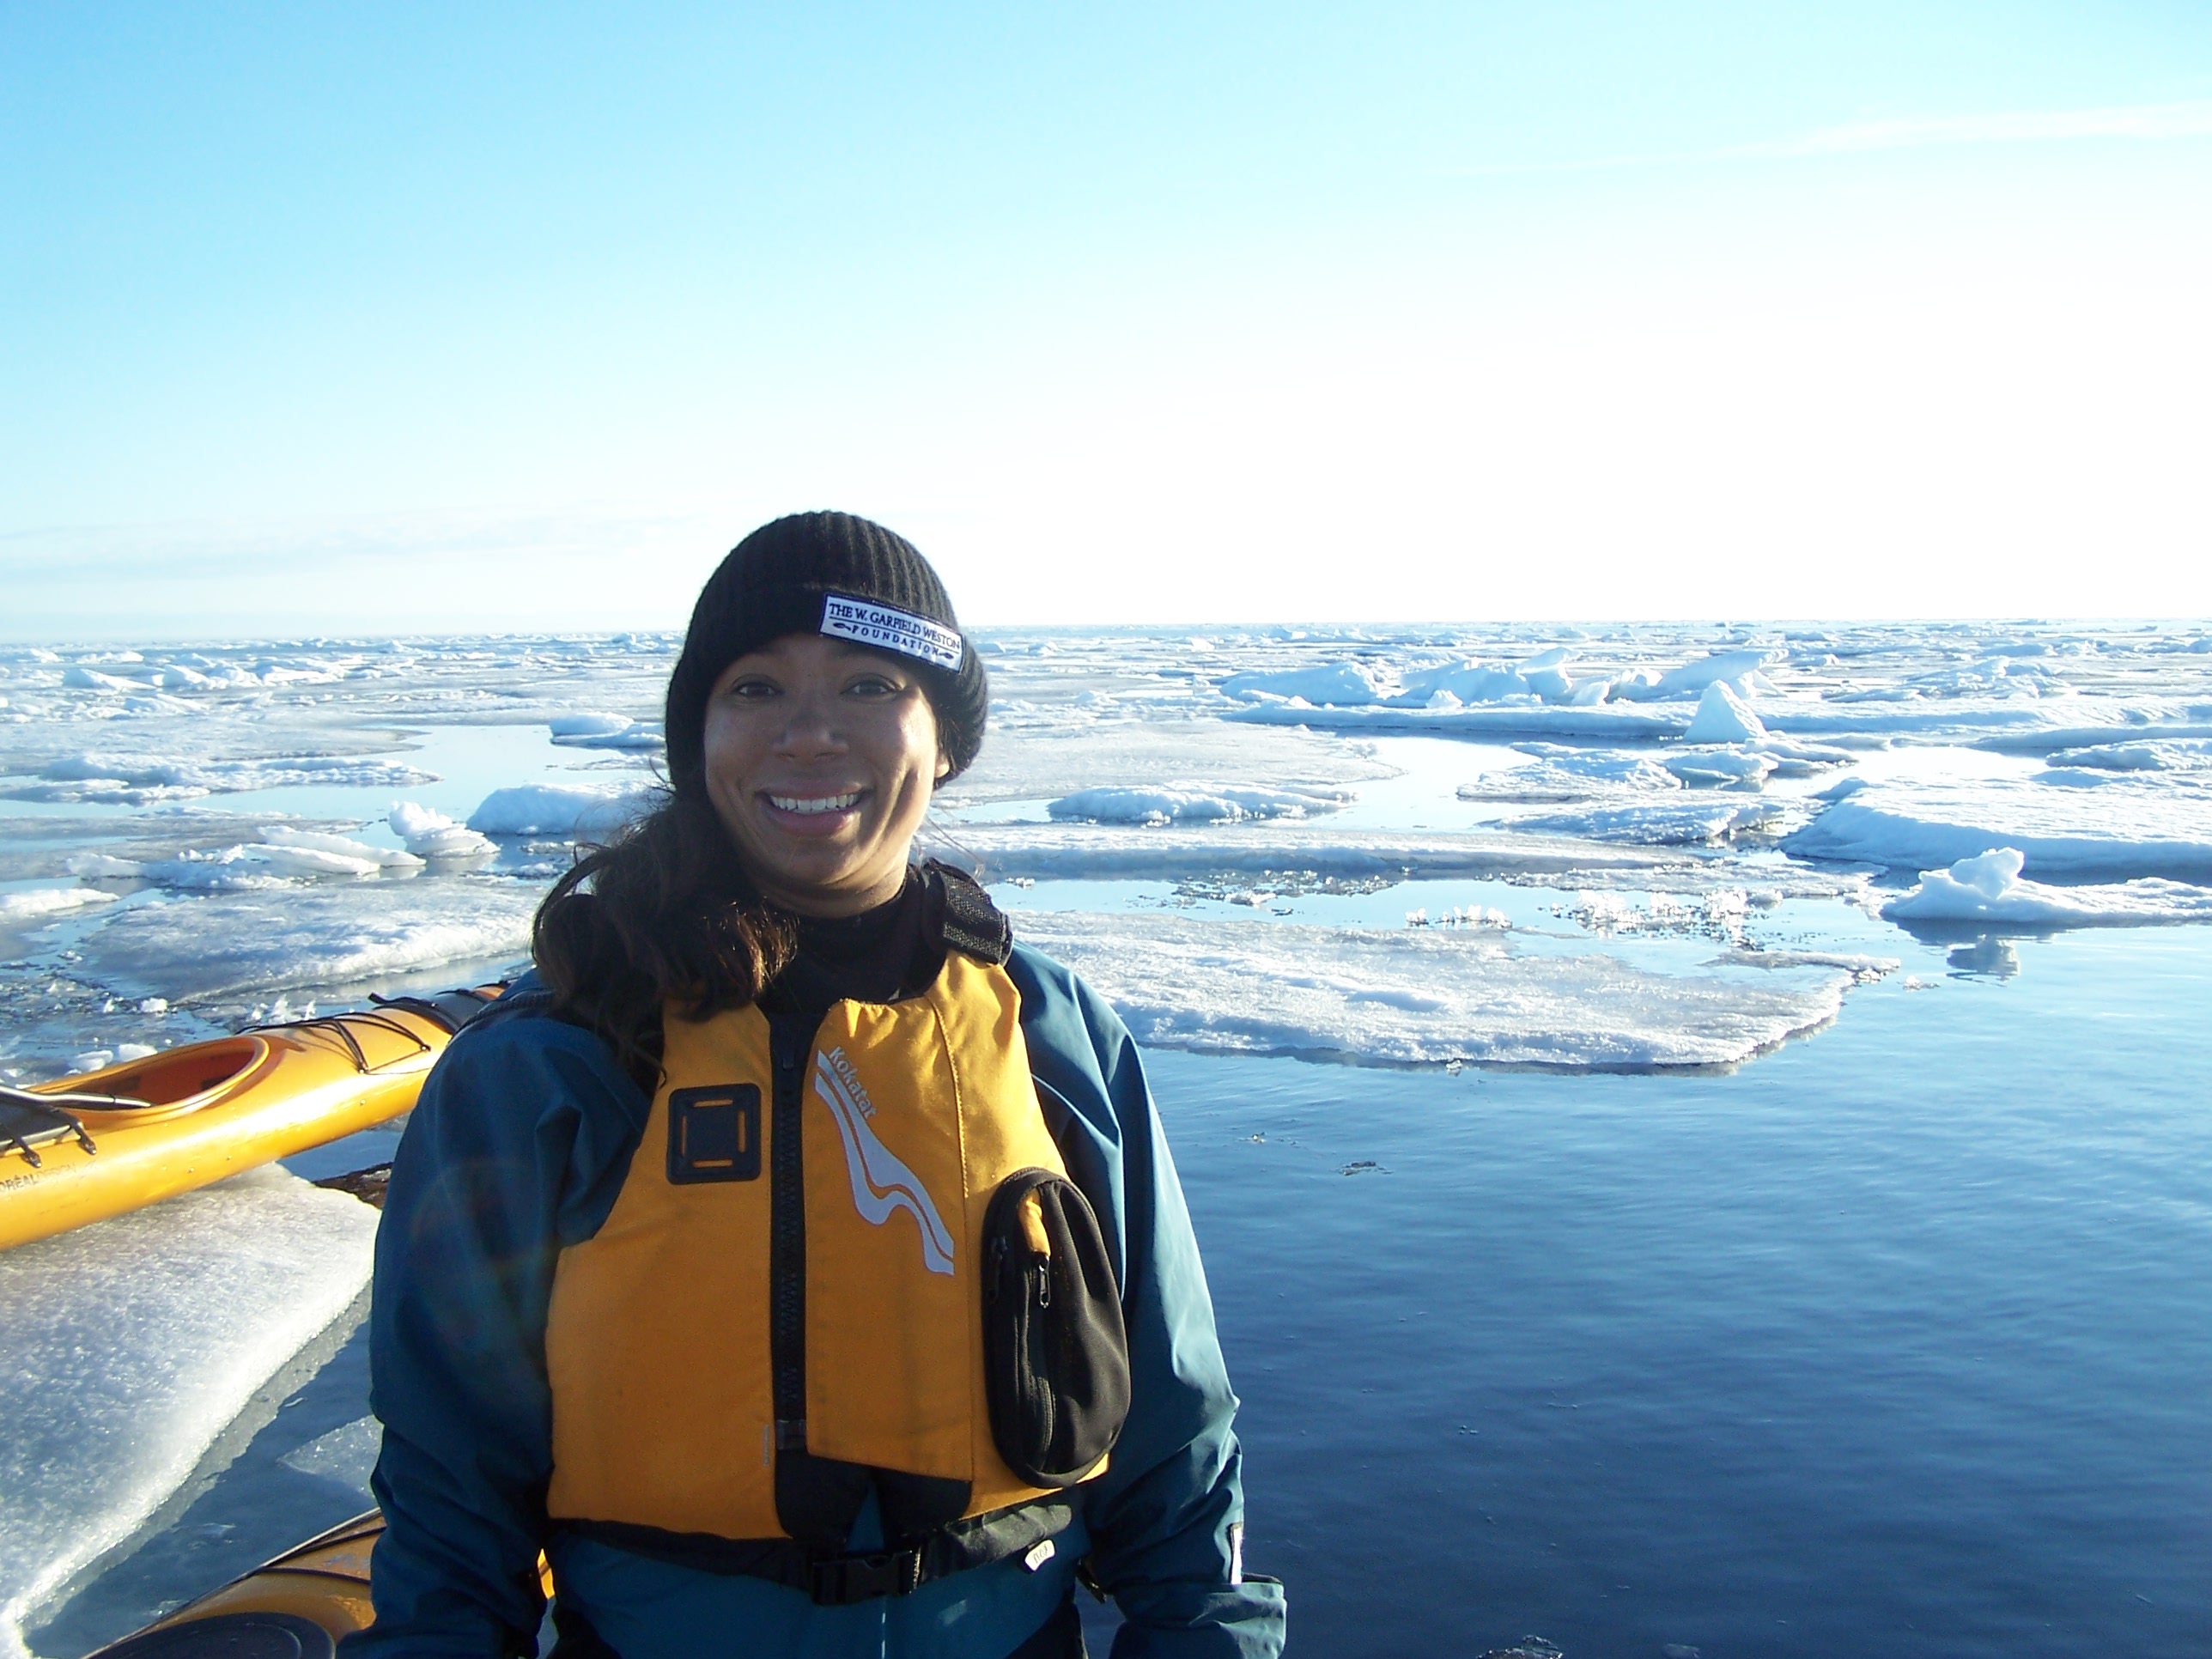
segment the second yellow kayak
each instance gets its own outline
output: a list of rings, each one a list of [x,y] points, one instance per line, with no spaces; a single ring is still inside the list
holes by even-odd
[[[486,987],[431,999],[399,998],[372,1010],[264,1027],[23,1088],[0,1088],[0,1249],[7,1249],[137,1208],[387,1121],[411,1109],[425,1075],[453,1033],[497,996],[500,987]]]

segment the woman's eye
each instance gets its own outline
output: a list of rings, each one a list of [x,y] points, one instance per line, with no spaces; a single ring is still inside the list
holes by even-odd
[[[763,680],[740,680],[729,686],[726,695],[734,699],[749,701],[763,699],[775,696],[777,689],[774,683]]]
[[[854,681],[848,689],[854,694],[866,697],[877,698],[896,696],[902,688],[882,677],[871,676]]]

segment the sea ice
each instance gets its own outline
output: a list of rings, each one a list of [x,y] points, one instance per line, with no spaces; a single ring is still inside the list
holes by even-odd
[[[585,837],[611,834],[633,815],[649,807],[658,791],[628,784],[532,784],[496,790],[484,799],[468,820],[468,829],[487,836]]]
[[[1662,761],[1667,769],[1691,786],[1758,785],[1778,769],[1777,759],[1761,751],[1721,749],[1669,751]]]
[[[404,842],[409,853],[422,860],[463,859],[489,854],[495,851],[495,844],[486,836],[456,823],[452,817],[414,802],[400,802],[391,808],[386,817],[387,826]]]
[[[1585,809],[1518,817],[1510,821],[1514,829],[1599,840],[1659,845],[1716,844],[1745,830],[1765,827],[1784,811],[1779,803],[1761,799],[1741,801],[1699,792],[1688,797],[1589,807]]]
[[[1220,683],[1219,690],[1231,697],[1269,697],[1299,700],[1318,706],[1362,706],[1377,702],[1380,694],[1376,679],[1364,665],[1347,661],[1275,672],[1252,672],[1230,675]]]
[[[1628,708],[1613,703],[1562,707],[1540,704],[1467,708],[1454,704],[1437,708],[1356,707],[1322,708],[1292,702],[1267,702],[1227,711],[1224,719],[1256,724],[1297,726],[1340,732],[1419,734],[1465,738],[1580,739],[1610,744],[1680,738],[1688,722],[1677,715]]]
[[[1216,823],[1251,818],[1296,818],[1337,811],[1357,797],[1349,790],[1312,791],[1194,784],[1155,788],[1111,787],[1087,789],[1052,801],[1048,810],[1052,819],[1121,823]]]
[[[2037,927],[2123,925],[2212,920],[2212,890],[2153,878],[2112,884],[2060,887],[2021,879],[2026,856],[2009,846],[1956,861],[1948,869],[1923,872],[1914,890],[1883,907],[1882,915],[1897,921],[1998,923]]]
[[[382,1425],[374,1416],[364,1416],[331,1431],[282,1456],[278,1462],[299,1473],[331,1480],[355,1490],[366,1490],[381,1449]]]
[[[1834,1018],[1853,973],[1804,966],[1778,975],[1745,968],[1682,977],[1645,973],[1601,954],[1519,957],[1492,931],[1420,928],[1389,932],[1150,916],[1045,913],[1018,917],[1017,936],[1078,970],[1112,1001],[1142,1043],[1212,1052],[1337,1055],[1389,1063],[1467,1061],[1609,1071],[1735,1064]]]
[[[528,949],[530,920],[543,890],[534,884],[493,877],[457,877],[396,884],[365,883],[288,888],[282,895],[233,891],[203,899],[178,897],[135,906],[108,921],[82,944],[80,972],[120,994],[162,996],[176,1003],[287,989],[347,986],[436,968],[445,963],[471,963],[523,956]]]
[[[0,1659],[26,1659],[23,1626],[41,1604],[104,1552],[129,1538],[191,1474],[202,1455],[267,1378],[348,1307],[368,1280],[377,1214],[365,1205],[271,1167],[84,1229],[0,1253],[0,1328],[6,1332],[6,1362],[0,1372]]]
[[[657,749],[665,746],[660,722],[602,713],[587,713],[553,717],[549,723],[553,743],[566,746],[620,749]]]
[[[2018,849],[2033,877],[2112,881],[2153,876],[2212,883],[2212,792],[2170,775],[2119,773],[2094,778],[2094,787],[2058,787],[2041,780],[1990,779],[1964,782],[1886,782],[1854,788],[1784,841],[1784,848],[1797,856],[1860,861],[1918,871],[1947,868],[1958,861],[2003,847]]]
[[[1407,707],[1426,707],[1444,697],[1459,705],[1496,702],[1535,696],[1523,675],[1510,669],[1490,666],[1475,660],[1445,664],[1406,675],[1401,694],[1391,701]]]
[[[204,851],[187,848],[171,860],[146,861],[142,867],[143,877],[164,887],[184,891],[214,892],[246,892],[289,885],[286,877],[264,860],[250,855],[250,848],[240,844]]]
[[[1705,686],[1696,714],[1683,738],[1686,742],[1695,744],[1723,744],[1753,742],[1765,738],[1768,733],[1755,711],[1723,680],[1717,678]]]
[[[2187,738],[2116,743],[2058,750],[2049,757],[2052,766],[2112,770],[2180,771],[2186,772],[2212,770],[2212,739]]]
[[[264,826],[261,837],[265,846],[302,851],[319,851],[354,863],[368,865],[373,869],[420,870],[425,860],[410,852],[377,846],[345,836],[301,830],[286,825]]]
[[[84,878],[136,878],[143,874],[143,866],[140,861],[98,854],[86,853],[73,855],[64,860],[64,867],[70,873]]]
[[[1245,787],[1324,793],[1360,781],[1395,775],[1395,769],[1378,762],[1364,747],[1328,735],[1255,727],[1206,717],[1162,720],[1119,718],[1071,723],[1065,714],[1003,720],[994,703],[991,729],[976,764],[948,785],[937,799],[950,810],[1000,800],[1048,800],[1094,787],[1153,787],[1164,780],[1234,778]]]
[[[398,763],[350,757],[293,757],[268,759],[209,759],[185,763],[96,752],[59,757],[41,767],[36,781],[11,781],[0,784],[0,798],[45,802],[111,802],[133,805],[199,798],[210,794],[299,786],[407,787],[439,781],[432,775]]]
[[[1687,868],[1686,856],[1641,848],[1510,833],[1457,834],[1339,829],[1278,821],[1213,828],[962,824],[952,833],[925,831],[925,851],[976,869],[982,880],[1179,878],[1195,876],[1298,872],[1318,877],[1416,878],[1514,877],[1622,870],[1650,880]]]
[[[58,918],[95,905],[112,902],[115,896],[94,889],[78,887],[0,893],[0,927],[21,927],[27,923]]]
[[[1563,798],[1579,799],[1618,789],[1636,792],[1672,791],[1682,788],[1682,781],[1649,752],[1584,749],[1552,743],[1522,741],[1512,745],[1516,750],[1534,757],[1538,764],[1491,775],[1501,787],[1524,781],[1532,787],[1571,791]],[[1464,799],[1486,798],[1463,789],[1458,792]]]
[[[1742,680],[1778,660],[1783,653],[1771,648],[1735,650],[1718,653],[1665,672],[1647,688],[1632,690],[1623,686],[1623,694],[1641,699],[1662,700],[1701,695],[1714,684]]]

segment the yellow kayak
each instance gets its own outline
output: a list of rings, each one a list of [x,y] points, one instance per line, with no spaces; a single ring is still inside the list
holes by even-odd
[[[385,1525],[380,1511],[373,1510],[316,1537],[116,1644],[100,1650],[88,1659],[334,1659],[336,1641],[374,1621],[370,1596],[370,1553]],[[550,1572],[540,1556],[540,1582],[548,1597],[553,1593]]]
[[[90,1659],[334,1659],[337,1640],[374,1622],[370,1595],[370,1553],[384,1526],[381,1515],[374,1510],[296,1547],[220,1589],[198,1599],[131,1637],[98,1650]]]
[[[270,1025],[24,1088],[0,1087],[0,1249],[7,1249],[137,1208],[388,1121],[410,1109],[428,1071],[452,1035],[499,994],[495,985],[427,999],[392,999],[369,1011]]]

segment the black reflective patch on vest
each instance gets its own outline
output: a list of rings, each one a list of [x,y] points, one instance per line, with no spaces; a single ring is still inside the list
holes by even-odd
[[[761,1173],[762,1097],[758,1086],[748,1084],[683,1089],[670,1097],[666,1178],[672,1185],[758,1179]]]

